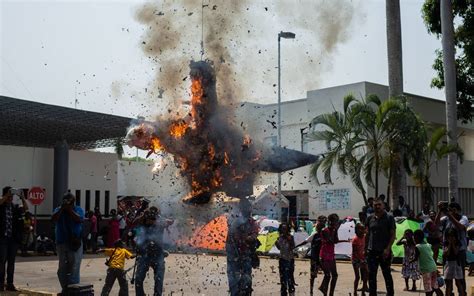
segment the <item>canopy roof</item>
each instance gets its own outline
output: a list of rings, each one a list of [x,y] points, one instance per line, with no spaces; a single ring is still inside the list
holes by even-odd
[[[51,148],[58,142],[64,140],[68,143],[70,149],[80,150],[115,146],[116,141],[122,141],[126,134],[127,129],[132,119],[124,117],[93,112],[23,100],[4,96],[0,96],[0,145],[8,145]]]

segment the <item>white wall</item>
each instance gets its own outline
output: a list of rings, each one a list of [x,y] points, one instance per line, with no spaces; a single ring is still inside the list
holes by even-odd
[[[152,196],[160,198],[179,196],[183,196],[188,193],[188,187],[183,178],[179,175],[179,171],[171,160],[167,158],[167,166],[156,175],[152,174],[153,162],[118,161],[117,165],[118,191],[118,195],[139,196]]]
[[[0,171],[0,187],[9,186],[20,188],[30,188],[34,186],[39,186],[45,188],[46,192],[46,199],[37,209],[39,215],[50,215],[52,211],[53,177],[53,168],[54,158],[53,149],[35,148],[12,146],[0,146],[0,161],[2,168]],[[103,212],[105,207],[105,191],[110,191],[110,209],[116,208],[117,184],[117,173],[116,168],[117,156],[113,153],[100,153],[88,151],[71,151],[69,153],[69,188],[75,195],[77,190],[81,190],[81,205],[84,209],[85,203],[85,190],[91,190],[91,207],[94,207],[95,195],[95,191],[100,190],[101,211]],[[32,205],[29,211],[34,211]]]

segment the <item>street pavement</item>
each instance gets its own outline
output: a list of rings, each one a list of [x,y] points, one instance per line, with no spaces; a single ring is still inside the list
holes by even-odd
[[[207,255],[200,253],[199,255],[171,254],[166,260],[166,268],[164,290],[163,295],[227,295],[226,256]],[[56,276],[57,266],[57,259],[54,255],[47,257],[29,257],[25,258],[19,257],[17,261],[15,276],[15,284],[21,288],[30,290],[56,293],[61,290]],[[253,270],[254,278],[253,283],[254,295],[278,295],[280,290],[278,268],[278,259],[261,258],[261,267]],[[81,271],[81,283],[93,283],[96,295],[100,295],[106,273],[105,257],[94,255],[86,255],[82,262]],[[350,262],[339,261],[337,265],[339,276],[335,295],[352,295],[354,274]],[[296,260],[295,273],[295,281],[297,282],[296,295],[309,295],[309,272],[310,264],[308,260]],[[414,292],[404,292],[404,282],[401,276],[399,265],[394,265],[392,274],[395,282],[395,295],[410,296],[424,295],[421,282],[417,282],[418,290]],[[145,283],[146,293],[152,295],[153,285],[152,271],[146,278]],[[378,279],[380,295],[384,295],[385,288],[383,278],[379,270]],[[118,295],[118,282],[116,282],[110,295]],[[125,269],[133,267],[134,260],[128,260]],[[322,273],[317,278],[315,286],[319,285],[322,278]],[[468,278],[469,287],[474,284],[474,278]],[[135,294],[134,288],[129,285],[130,296]],[[314,295],[322,295],[316,288]],[[128,271],[128,276],[132,276],[132,271]]]

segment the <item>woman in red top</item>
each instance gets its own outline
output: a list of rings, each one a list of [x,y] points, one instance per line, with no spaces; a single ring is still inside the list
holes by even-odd
[[[368,287],[367,283],[368,277],[368,269],[366,259],[364,254],[365,250],[365,227],[361,223],[357,223],[355,227],[355,231],[356,235],[352,241],[352,263],[355,275],[354,286],[354,296],[357,296],[357,290],[360,278],[362,278],[363,286],[361,295],[365,295],[365,292],[368,291]]]
[[[328,226],[322,232],[322,241],[320,253],[321,267],[324,273],[324,277],[319,290],[326,296],[333,296],[338,276],[337,271],[335,257],[335,244],[339,242],[338,234],[337,233],[340,225],[339,220],[339,216],[336,214],[332,214],[328,216]],[[328,292],[328,286],[330,282],[329,295]]]

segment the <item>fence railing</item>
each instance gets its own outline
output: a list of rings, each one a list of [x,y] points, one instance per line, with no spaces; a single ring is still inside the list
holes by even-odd
[[[474,218],[474,188],[459,188],[457,201],[461,205],[463,214],[470,218]],[[413,210],[417,213],[421,211],[423,206],[423,202],[421,188],[413,186],[408,186],[407,191],[407,202]],[[434,187],[433,200],[433,204],[435,208],[439,201],[448,201],[448,187]]]

